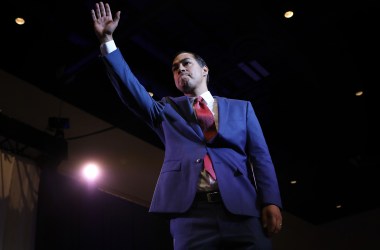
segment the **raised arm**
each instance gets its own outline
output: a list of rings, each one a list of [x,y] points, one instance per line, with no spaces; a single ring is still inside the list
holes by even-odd
[[[104,4],[103,2],[100,2],[95,4],[95,10],[93,9],[92,8],[91,13],[93,21],[93,25],[95,33],[101,43],[104,43],[113,40],[113,33],[117,27],[120,19],[120,11],[117,11],[114,18],[113,19],[112,13],[110,7],[108,3]]]
[[[113,40],[113,34],[117,27],[120,20],[120,11],[117,12],[113,18],[109,4],[101,2],[95,4],[95,8],[91,12],[93,23],[94,31],[100,42],[103,46],[101,46],[102,59],[107,69],[109,77],[112,83],[123,103],[133,112],[140,117],[152,127],[155,128],[157,121],[162,118],[160,115],[163,109],[163,105],[162,102],[156,102],[149,94],[133,73],[124,58],[120,50],[116,48],[116,43],[103,44]]]

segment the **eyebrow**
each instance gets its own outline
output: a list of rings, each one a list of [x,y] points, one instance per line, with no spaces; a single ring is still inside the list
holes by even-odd
[[[172,65],[172,69],[173,68],[177,66],[181,63],[187,60],[191,60],[191,58],[189,57],[187,57],[181,60],[177,63],[173,63]]]

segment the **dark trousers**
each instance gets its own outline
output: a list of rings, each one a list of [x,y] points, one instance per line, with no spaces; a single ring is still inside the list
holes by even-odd
[[[202,250],[233,250],[267,250],[272,249],[272,241],[265,235],[259,218],[255,217],[237,216],[230,213],[226,210],[222,202],[212,203],[205,201],[195,201],[190,211],[185,214],[170,220],[170,230],[173,238],[174,250]]]

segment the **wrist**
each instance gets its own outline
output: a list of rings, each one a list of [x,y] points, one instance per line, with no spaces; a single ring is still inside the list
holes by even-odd
[[[104,44],[108,42],[113,40],[113,36],[111,35],[104,35],[106,36],[99,37],[99,40],[101,44]]]

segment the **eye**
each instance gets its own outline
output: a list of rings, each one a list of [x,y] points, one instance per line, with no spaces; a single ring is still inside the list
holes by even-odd
[[[183,64],[185,66],[189,65],[190,64],[192,63],[189,61],[184,61]]]

